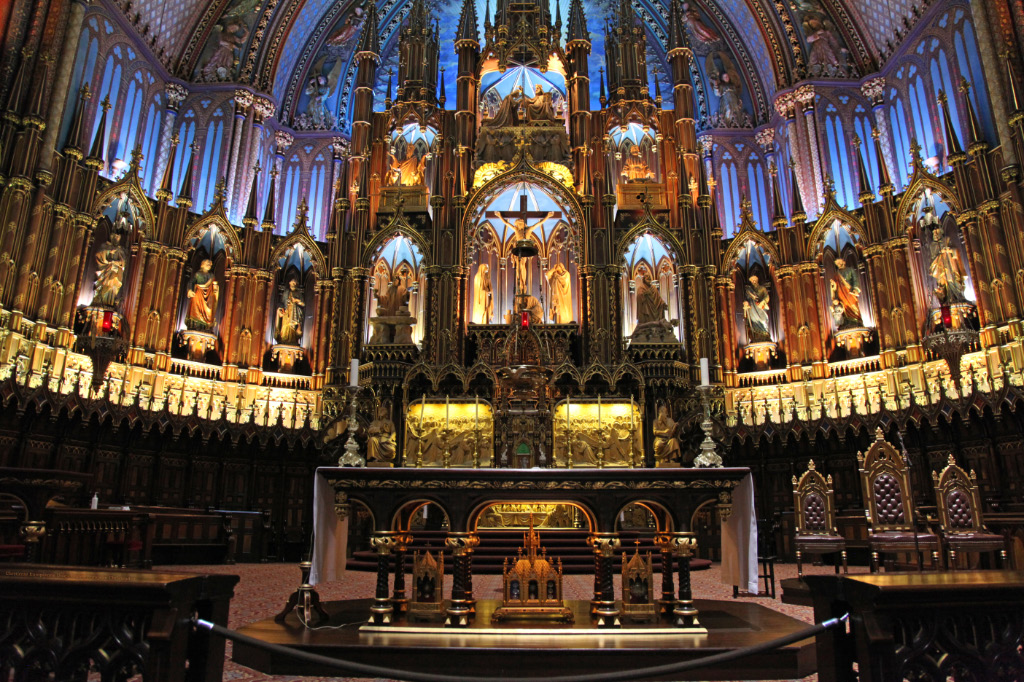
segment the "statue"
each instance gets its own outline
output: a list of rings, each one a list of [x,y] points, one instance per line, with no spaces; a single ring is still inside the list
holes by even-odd
[[[406,154],[405,159],[399,161],[392,155],[393,162],[390,167],[390,181],[392,185],[411,186],[424,185],[424,169],[426,161],[426,155],[421,159],[416,158],[414,146],[410,144],[405,145]]]
[[[523,100],[522,87],[516,87],[509,95],[502,99],[498,109],[492,118],[483,120],[481,124],[482,127],[491,127],[500,128],[520,125],[518,110],[520,104]]]
[[[659,292],[652,283],[650,275],[644,271],[638,279],[636,289],[637,326],[649,323],[656,323],[665,319],[665,315],[668,307],[664,302]]]
[[[862,326],[862,321],[859,299],[861,293],[859,275],[855,267],[848,266],[843,258],[835,258],[834,263],[836,272],[830,283],[831,301],[831,313],[837,329]]]
[[[628,182],[649,182],[655,180],[655,174],[648,166],[641,156],[640,150],[637,145],[631,145],[629,155],[629,157],[624,164],[620,174],[623,181]]]
[[[524,97],[523,100],[525,111],[525,123],[536,123],[559,122],[559,119],[555,113],[551,93],[545,92],[540,84],[536,84],[533,97]]]
[[[480,264],[474,279],[474,303],[471,321],[480,324],[490,324],[493,318],[494,306],[492,284],[488,264]]]
[[[770,295],[766,286],[760,284],[757,275],[751,275],[748,280],[749,284],[745,288],[745,299],[743,303],[743,311],[748,339],[748,343],[767,342],[771,341],[769,326]]]
[[[212,271],[213,264],[211,259],[203,259],[200,265],[199,271],[192,277],[187,294],[188,302],[185,323],[187,330],[208,332],[212,331],[214,325],[219,293],[219,286]]]
[[[287,345],[299,345],[303,331],[305,317],[304,312],[305,303],[299,290],[297,280],[293,278],[289,280],[281,305],[277,308],[274,335],[275,340],[279,343]]]
[[[396,441],[395,426],[389,416],[386,406],[378,406],[376,416],[367,429],[367,461],[372,462],[393,462],[396,452]]]
[[[327,78],[322,75],[311,77],[304,92],[309,96],[304,123],[305,129],[316,130],[329,130],[334,128],[335,120],[326,101],[331,93]]]
[[[541,302],[534,296],[530,295],[520,296],[519,312],[526,311],[529,313],[529,320],[531,325],[543,324],[543,308]]]
[[[496,216],[506,227],[514,232],[516,242],[528,241],[533,230],[555,215],[549,211],[546,216],[531,225],[527,225],[526,220],[522,218],[517,218],[514,224],[505,219],[500,212],[495,212]],[[526,293],[529,287],[528,264],[528,258],[516,257],[516,291]]]
[[[934,294],[941,305],[948,305],[966,302],[965,290],[966,272],[957,249],[951,245],[949,238],[938,224],[932,215],[933,220],[932,239],[928,245],[928,273],[935,282]],[[927,216],[931,207],[925,207]]]
[[[96,264],[96,276],[92,306],[116,307],[118,295],[122,287],[126,265],[126,254],[120,243],[121,235],[117,232],[113,232],[108,239],[97,251],[95,256]]]
[[[553,323],[560,324],[571,322],[573,317],[571,282],[570,274],[563,263],[559,262],[547,272],[550,295],[550,317]]]
[[[669,415],[666,405],[661,405],[658,410],[658,415],[653,423],[652,428],[654,439],[654,451],[656,464],[681,461],[682,451],[677,435],[678,425]]]
[[[414,462],[422,456],[422,463],[440,462],[443,449],[443,444],[438,433],[438,427],[430,422],[425,422],[417,415],[406,420],[406,427],[410,436],[407,440],[406,448],[407,458]],[[437,449],[437,456],[431,454],[433,449]]]
[[[395,316],[400,314],[403,307],[408,309],[410,289],[412,285],[411,278],[411,273],[403,269],[398,272],[388,283],[386,290],[377,292],[377,307],[376,312],[377,316]]]

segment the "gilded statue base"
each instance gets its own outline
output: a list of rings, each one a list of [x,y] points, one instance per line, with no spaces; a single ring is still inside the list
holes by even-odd
[[[976,318],[977,314],[974,304],[966,303],[955,303],[950,305],[951,321],[953,329],[959,329],[965,326],[969,319]],[[942,313],[941,308],[931,310],[930,317],[932,328],[942,327]]]
[[[381,188],[381,201],[377,213],[394,213],[401,202],[403,212],[426,212],[428,204],[428,193],[426,185],[412,185],[408,186],[393,186]]]
[[[181,342],[188,348],[188,359],[197,362],[202,362],[205,358],[207,352],[216,349],[217,341],[217,336],[211,333],[191,330],[186,330],[181,332]]]
[[[296,363],[304,357],[304,350],[302,347],[282,344],[276,344],[271,349],[271,357],[278,362],[278,372],[284,373],[288,373],[292,371]]]
[[[770,362],[777,354],[777,344],[770,341],[764,341],[747,344],[744,349],[745,356],[754,360],[755,367],[757,371],[761,371],[769,369]]]
[[[843,347],[847,352],[849,359],[855,359],[863,356],[863,347],[871,338],[872,330],[861,327],[844,329],[835,333],[834,337],[837,345]]]
[[[668,208],[665,190],[662,184],[651,182],[620,182],[617,187],[617,205],[619,210],[633,210],[638,211],[643,209],[643,204],[640,200],[640,195],[645,195],[645,200],[653,211],[662,211]]]
[[[564,606],[537,606],[524,605],[520,606],[503,606],[494,611],[490,619],[490,623],[500,623],[514,620],[519,621],[550,621],[569,624],[575,622],[572,610]]]

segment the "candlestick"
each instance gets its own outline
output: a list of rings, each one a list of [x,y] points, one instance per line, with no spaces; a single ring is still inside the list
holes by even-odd
[[[445,428],[448,429],[449,427],[449,397],[450,396],[446,395],[446,403]]]
[[[598,408],[597,413],[598,417],[597,419],[598,423],[598,427],[600,427],[602,422],[601,415],[601,396],[599,393],[598,397],[598,401],[597,404]]]
[[[351,361],[349,382],[349,386],[354,388],[358,386],[359,368],[360,363],[358,358],[353,358]]]
[[[701,386],[710,386],[709,362],[708,358],[704,357],[700,359]]]
[[[630,411],[630,425],[631,431],[635,427],[634,416],[634,399],[631,394]]]
[[[570,415],[569,416],[571,405],[571,394],[567,394],[566,405],[566,426],[567,434],[569,429],[569,425]]]
[[[421,400],[421,408],[419,418],[419,427],[422,431],[424,417],[425,407],[425,398]]]

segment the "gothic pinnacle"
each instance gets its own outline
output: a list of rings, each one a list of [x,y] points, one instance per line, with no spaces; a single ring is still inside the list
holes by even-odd
[[[276,227],[275,217],[276,211],[275,199],[276,189],[276,179],[278,175],[278,171],[275,167],[270,173],[271,179],[267,196],[267,201],[265,207],[264,216],[261,225],[261,230],[266,231],[273,232]]]
[[[253,179],[251,185],[250,195],[247,203],[247,207],[243,223],[244,226],[249,229],[254,229],[259,220],[257,215],[258,209],[257,204],[259,180],[261,169],[260,165],[257,163],[254,169]]]

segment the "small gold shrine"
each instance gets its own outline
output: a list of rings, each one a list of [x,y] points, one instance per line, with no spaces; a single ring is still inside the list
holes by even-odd
[[[412,588],[413,597],[409,603],[408,612],[410,619],[415,618],[431,619],[443,616],[445,612],[444,599],[444,561],[443,554],[439,554],[436,561],[430,551],[421,554],[415,551],[413,559]]]
[[[621,589],[622,599],[622,613],[624,618],[633,621],[644,622],[657,620],[658,614],[654,600],[654,588],[652,562],[650,551],[642,558],[639,552],[639,539],[633,556],[627,560],[627,555],[623,551],[622,558]]]
[[[572,612],[564,605],[562,598],[562,569],[561,560],[557,559],[557,567],[546,557],[546,550],[540,548],[539,534],[535,530],[531,514],[529,531],[524,535],[524,547],[519,549],[514,565],[509,566],[509,558],[505,559],[503,567],[503,604],[492,615],[491,622],[514,619],[545,619],[569,623],[573,622]]]

